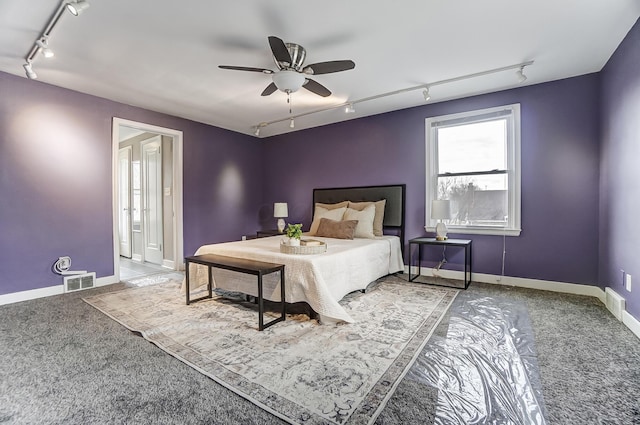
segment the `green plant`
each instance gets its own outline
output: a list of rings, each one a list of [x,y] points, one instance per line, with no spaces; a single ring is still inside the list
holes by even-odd
[[[286,233],[287,237],[291,238],[300,239],[302,235],[302,224],[298,223],[300,224],[288,224],[286,229]]]

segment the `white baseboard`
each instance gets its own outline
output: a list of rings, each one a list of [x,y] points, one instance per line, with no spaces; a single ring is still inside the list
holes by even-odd
[[[605,295],[604,290],[595,286],[543,280],[486,274],[476,273],[472,273],[472,281],[485,283],[496,284],[557,292],[581,295],[594,296],[604,303],[605,299]],[[448,279],[455,279],[462,280],[464,276],[464,271],[442,270],[437,271],[438,276]],[[421,267],[420,272],[421,275],[430,277],[434,276],[434,268]],[[408,273],[408,267],[405,266],[405,273]],[[414,266],[412,271],[416,271]]]
[[[56,295],[63,294],[64,292],[64,285],[59,285],[12,293],[0,295],[0,305],[4,305],[9,304],[40,298]]]
[[[7,294],[0,295],[0,305],[4,305],[41,298],[57,295],[64,294],[64,284],[53,286]],[[105,277],[97,278],[95,287],[104,286],[118,282],[114,275]]]
[[[131,258],[134,261],[142,262],[142,255],[140,254],[133,254]]]
[[[504,285],[557,292],[579,295],[592,296],[600,300],[606,306],[605,291],[599,287],[595,286],[551,281],[504,276],[491,275],[478,273],[472,273],[472,281],[479,282]],[[640,339],[640,321],[625,310],[622,313],[622,322]],[[455,279],[462,280],[465,273],[461,271],[443,270],[439,270],[438,276],[449,279]],[[433,272],[433,268],[421,267],[420,272],[421,275],[430,277],[434,276]],[[405,265],[405,273],[408,273],[408,267]],[[415,266],[412,271],[415,272]]]
[[[175,270],[175,262],[172,260],[163,259],[162,263],[162,267],[167,268],[173,270]]]
[[[627,311],[623,311],[622,314],[622,321],[639,339],[640,337],[640,321],[639,321],[629,313]]]

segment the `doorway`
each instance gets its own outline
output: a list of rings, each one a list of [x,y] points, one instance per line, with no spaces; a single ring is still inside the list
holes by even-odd
[[[180,131],[122,119],[113,118],[113,159],[114,251],[114,276],[120,280],[120,260],[126,260],[128,264],[135,262],[171,270],[182,270],[183,245],[182,200],[182,132]]]

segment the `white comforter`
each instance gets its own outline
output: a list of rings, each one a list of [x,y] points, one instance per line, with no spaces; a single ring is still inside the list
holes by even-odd
[[[205,245],[197,250],[196,255],[213,254],[271,262],[285,265],[286,302],[307,302],[321,317],[321,321],[337,321],[354,322],[338,302],[348,293],[366,288],[370,283],[381,277],[404,269],[399,238],[395,236],[385,236],[369,239],[342,240],[329,238],[312,237],[327,244],[327,252],[315,255],[296,255],[280,253],[281,236],[242,241]],[[241,292],[252,295],[257,295],[257,277],[213,268],[214,287]],[[273,301],[280,301],[279,277],[276,272],[264,278],[264,297]],[[198,265],[190,264],[190,285],[192,290],[207,283],[207,267]]]

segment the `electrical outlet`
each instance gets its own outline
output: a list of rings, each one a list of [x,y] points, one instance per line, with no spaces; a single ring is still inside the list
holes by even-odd
[[[632,284],[632,278],[630,274],[626,274],[625,279],[625,287],[628,292],[631,292]]]

